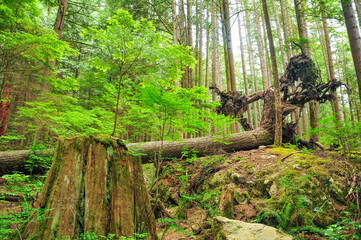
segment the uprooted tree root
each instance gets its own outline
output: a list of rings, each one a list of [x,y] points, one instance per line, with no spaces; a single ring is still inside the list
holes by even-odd
[[[343,83],[334,79],[324,84],[320,77],[320,71],[309,57],[302,53],[291,58],[285,72],[280,79],[281,89],[282,95],[281,99],[282,103],[282,114],[284,119],[298,108],[302,108],[308,102],[314,100],[322,103],[333,99],[332,92]],[[249,95],[244,95],[240,92],[234,91],[222,91],[216,86],[209,87],[220,96],[221,105],[217,110],[218,113],[238,118],[245,131],[253,130],[252,126],[248,123],[246,118],[243,118],[243,114],[247,111],[249,104],[261,99],[264,100],[264,107],[261,122],[261,127],[269,130],[274,131],[275,120],[274,115],[275,111],[274,100],[274,90],[272,86],[265,90],[256,92]],[[288,123],[283,122],[283,142],[296,144],[301,148],[305,147],[311,149],[319,148],[323,149],[320,145],[313,141],[308,141],[295,138],[296,134],[295,128],[298,120],[294,122]]]

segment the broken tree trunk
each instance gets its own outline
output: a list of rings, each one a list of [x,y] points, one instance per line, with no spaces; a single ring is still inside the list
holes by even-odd
[[[16,239],[60,239],[64,236],[70,239],[78,239],[87,232],[105,236],[114,233],[116,237],[125,236],[131,237],[136,233],[147,233],[148,239],[157,239],[154,216],[152,211],[148,194],[144,182],[140,159],[128,154],[124,146],[119,144],[112,138],[97,139],[93,137],[75,137],[70,139],[58,141],[53,163],[45,183],[41,196],[37,202],[39,208],[22,228],[14,234]]]

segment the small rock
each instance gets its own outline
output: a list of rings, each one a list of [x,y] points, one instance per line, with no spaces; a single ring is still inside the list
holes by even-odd
[[[294,164],[293,167],[295,169],[300,169],[301,168],[299,164]]]
[[[262,155],[261,158],[264,159],[269,159],[277,157],[276,155]]]
[[[266,147],[266,146],[261,145],[261,147],[260,145],[258,149],[263,152],[265,151]]]
[[[215,229],[215,240],[225,239],[226,240],[293,240],[292,236],[288,235],[285,233],[275,228],[261,224],[255,223],[249,223],[241,221],[233,220],[224,217],[218,216],[214,218],[213,227],[212,229]]]
[[[278,193],[278,189],[276,184],[274,183],[273,183],[270,188],[269,192],[270,196],[274,196]]]

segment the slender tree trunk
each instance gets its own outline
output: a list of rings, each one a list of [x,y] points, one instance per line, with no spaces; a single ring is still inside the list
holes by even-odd
[[[250,33],[251,35],[251,29],[249,16],[248,11],[245,11],[246,25],[246,32],[247,48],[249,56],[249,60],[251,71],[251,75],[252,91],[255,92],[255,88],[254,83],[256,77],[255,68],[254,58],[252,46],[251,42],[251,38]],[[254,121],[252,117],[250,119],[250,124],[255,128],[259,127],[258,122],[258,116],[256,103],[253,103],[253,109],[254,109],[253,113]],[[247,0],[244,0],[244,7],[249,5]],[[251,107],[250,105],[249,108]]]
[[[266,0],[262,0],[263,7],[264,11],[265,20],[269,42],[269,46],[271,55],[272,65],[272,70],[273,80],[275,99],[275,131],[274,144],[279,147],[282,143],[282,111],[281,102],[280,87],[278,71],[276,55],[274,45],[271,26],[270,23]]]
[[[358,20],[361,27],[361,9],[360,0],[354,0],[355,5],[357,14],[358,16]]]
[[[187,0],[187,44],[193,51],[193,47],[192,29],[192,5],[191,0]],[[194,80],[194,74],[193,69],[188,67],[187,70],[188,74],[187,81],[188,79],[187,86],[185,87],[189,88],[191,87]]]
[[[329,74],[330,78],[329,80],[336,80],[332,55],[330,39],[329,33],[328,26],[325,15],[323,9],[321,9],[322,17],[323,28],[324,32],[326,49],[327,51],[328,67],[330,75]],[[334,111],[336,118],[341,124],[342,120],[341,112],[338,99],[337,91],[335,88],[332,92],[332,94],[333,98],[332,103],[334,107]]]
[[[291,46],[289,42],[288,42],[290,38],[290,34],[289,30],[290,26],[288,25],[285,7],[286,7],[284,2],[288,0],[280,0],[281,12],[283,25],[284,41],[284,45],[286,49],[288,61],[290,59],[292,55],[291,50]]]
[[[216,5],[215,1],[212,1],[211,4],[211,8],[212,12],[211,16],[212,28],[212,85],[217,87],[219,88],[222,86],[218,86],[218,82],[217,77],[218,79],[218,74],[217,69],[218,71],[217,65],[218,61],[217,46],[217,29],[218,31],[217,16]],[[212,97],[212,99],[215,103],[217,99],[217,98],[216,94],[213,90]]]
[[[203,70],[202,66],[203,54],[202,55],[203,48],[202,50],[203,42],[203,0],[200,0],[199,7],[199,11],[200,11],[199,15],[200,19],[199,18],[200,23],[199,30],[199,37],[198,58],[198,69],[199,67],[198,74],[199,78],[200,86],[204,87]]]
[[[284,72],[285,71],[287,66],[288,61],[287,61],[284,48],[284,41],[282,35],[280,23],[278,15],[279,15],[278,12],[275,0],[272,0],[273,9],[276,23],[277,29],[276,27],[277,33],[277,35],[279,43],[282,60],[283,68]]]
[[[181,43],[183,45],[187,45],[187,35],[186,18],[184,5],[184,1],[183,0],[179,0],[179,31]],[[188,67],[187,67],[183,69],[182,79],[181,82],[181,86],[184,88],[186,88],[188,84],[188,74],[189,76],[188,69],[189,71]]]
[[[68,0],[62,0],[58,1],[59,5],[56,19],[54,27],[54,31],[57,33],[58,37],[58,39],[61,39],[61,37],[63,30],[65,18],[65,16],[68,4]]]
[[[294,0],[297,21],[299,36],[299,38],[304,39],[300,42],[305,53],[308,57],[312,58],[308,40],[308,35],[306,22],[304,16],[304,11],[303,13],[304,5],[303,7],[304,2],[301,0]],[[318,128],[317,127],[317,120],[318,122],[317,113],[318,109],[317,108],[317,104],[315,101],[311,101],[310,103],[309,101],[309,107],[310,125],[312,129]],[[317,141],[318,139],[318,134],[314,134],[311,136],[313,140]]]
[[[230,91],[236,91],[237,89],[235,75],[234,63],[232,43],[232,39],[230,23],[229,3],[228,1],[230,0],[220,0],[221,11],[222,23],[222,27],[224,50],[224,55],[226,72],[227,82],[227,90]],[[237,132],[239,132],[239,128],[238,123],[235,123],[231,125],[231,129],[232,133]]]
[[[222,28],[224,44],[225,65],[226,69],[227,83],[227,89],[230,91],[237,91],[235,76],[234,61],[233,57],[232,40],[230,22],[229,4],[228,0],[220,0],[221,11],[222,21]]]
[[[2,92],[0,100],[0,137],[5,135],[8,123],[9,117],[10,106],[11,100],[11,93],[12,85],[9,83],[7,83],[7,73],[5,72],[3,77]]]
[[[205,75],[204,82],[205,80],[204,86],[208,89],[210,84],[209,83],[209,61],[210,43],[210,28],[209,24],[207,24],[206,33],[206,63]],[[209,22],[209,14],[210,12],[208,7],[207,10],[207,18],[206,16],[207,22]]]
[[[58,39],[61,39],[61,37],[63,30],[66,13],[68,4],[68,0],[59,0],[58,3],[59,5],[57,15],[54,26],[54,30],[56,33],[58,37]],[[49,68],[46,68],[45,71],[45,76],[47,77],[51,75],[51,72]],[[50,65],[53,67],[56,65],[56,61],[54,60],[50,61],[48,61],[49,65]]]
[[[257,44],[260,57],[261,68],[263,83],[263,89],[267,89],[268,85],[267,83],[268,81],[268,77],[266,71],[267,71],[266,66],[265,58],[264,53],[264,47],[262,41],[262,31],[260,22],[259,17],[258,11],[255,0],[253,0],[253,7],[255,15],[255,20],[257,32]]]
[[[359,30],[357,23],[357,18],[354,10],[352,6],[352,2],[350,0],[346,1],[341,1],[342,7],[345,20],[352,55],[354,65],[357,79],[359,96],[360,101],[361,103],[361,38]]]
[[[248,83],[247,73],[245,57],[244,49],[243,45],[242,26],[240,13],[238,14],[238,18],[239,34],[240,42],[241,58],[243,75],[244,83],[245,94],[247,95],[249,94]],[[253,125],[252,122],[252,117],[250,107],[248,105],[247,112],[248,121],[251,121],[251,126]],[[236,0],[237,8],[238,10],[239,6],[239,0]]]

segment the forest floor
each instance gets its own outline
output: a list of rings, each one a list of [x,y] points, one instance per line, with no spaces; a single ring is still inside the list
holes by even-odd
[[[356,232],[361,230],[360,225],[356,223],[360,218],[359,212],[348,196],[351,190],[355,180],[360,178],[360,159],[348,160],[348,157],[336,152],[321,152],[301,151],[293,147],[287,148],[274,148],[262,146],[258,149],[236,152],[229,154],[200,158],[191,158],[164,163],[160,179],[151,192],[153,198],[157,197],[163,202],[173,219],[160,210],[156,211],[158,220],[158,230],[164,240],[177,239],[212,239],[212,221],[213,217],[220,215],[233,219],[249,222],[257,222],[276,227],[294,236],[298,239],[351,239]],[[154,179],[154,166],[150,164],[144,166],[145,178],[149,187],[152,183],[150,179]]]
[[[361,171],[361,159],[351,155],[344,155],[340,152],[315,152],[300,150],[292,146],[284,148],[275,148],[262,146],[256,149],[200,158],[192,157],[163,163],[159,180],[154,184],[155,169],[153,164],[144,164],[143,168],[145,180],[148,187],[153,200],[156,199],[163,203],[165,208],[156,208],[155,211],[160,239],[164,240],[185,239],[214,239],[212,221],[215,216],[223,216],[233,219],[249,222],[257,222],[276,227],[299,239],[352,239],[361,232],[360,225],[360,207],[356,205],[361,195],[354,191],[355,187],[360,187]],[[13,174],[4,179],[0,177],[0,193],[25,196],[27,201],[12,202],[0,200],[0,236],[5,235],[10,231],[9,226],[14,229],[20,225],[30,208],[32,200],[41,190],[44,177]]]

